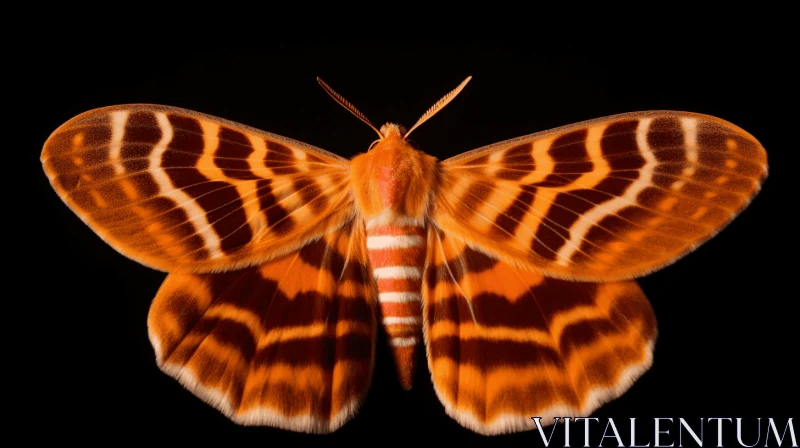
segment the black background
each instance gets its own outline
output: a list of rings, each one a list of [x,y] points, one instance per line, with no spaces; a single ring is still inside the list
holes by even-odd
[[[468,441],[519,446],[542,446],[537,432],[495,437],[478,436],[449,418],[435,396],[423,357],[413,391],[406,393],[399,388],[386,347],[380,345],[372,388],[359,414],[336,433],[326,436],[305,435],[275,429],[238,427],[157,369],[145,323],[150,302],[166,275],[141,266],[114,251],[69,211],[49,186],[38,159],[42,145],[53,130],[77,114],[97,107],[127,103],[159,103],[201,111],[309,143],[347,157],[365,151],[376,135],[332,101],[314,81],[318,75],[380,126],[388,120],[409,126],[438,99],[470,74],[474,79],[454,102],[416,131],[414,137],[423,150],[442,159],[493,142],[601,116],[647,109],[685,110],[714,115],[741,126],[761,141],[769,154],[770,176],[749,208],[715,238],[674,265],[639,280],[655,310],[660,329],[653,366],[627,393],[593,413],[594,418],[614,417],[627,443],[627,418],[642,419],[643,440],[652,440],[652,417],[683,417],[694,423],[700,417],[774,417],[781,426],[796,412],[797,295],[787,259],[796,230],[787,213],[797,207],[796,166],[790,159],[798,148],[778,125],[789,88],[786,67],[773,55],[787,44],[777,39],[727,36],[696,45],[694,41],[593,41],[572,45],[552,42],[451,41],[425,42],[313,40],[239,49],[181,47],[181,51],[157,51],[149,44],[93,53],[90,60],[82,60],[71,48],[42,47],[26,66],[37,83],[27,103],[37,112],[21,148],[22,166],[33,171],[23,188],[34,190],[38,219],[26,231],[36,232],[35,247],[46,272],[33,303],[56,322],[49,329],[43,395],[34,406],[44,405],[63,433],[93,440],[104,429],[127,441],[132,438],[225,436],[230,444],[254,442],[268,446],[282,442],[418,441],[421,431],[451,442]],[[706,446],[716,446],[715,427],[707,427]],[[582,431],[573,431],[573,446],[582,446]],[[598,443],[603,426],[594,426],[592,444]],[[755,437],[753,426],[744,433]]]

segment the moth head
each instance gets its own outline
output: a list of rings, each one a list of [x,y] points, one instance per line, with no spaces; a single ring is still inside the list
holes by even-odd
[[[380,132],[384,138],[404,138],[407,133],[406,127],[402,125],[393,123],[387,123],[380,128]]]

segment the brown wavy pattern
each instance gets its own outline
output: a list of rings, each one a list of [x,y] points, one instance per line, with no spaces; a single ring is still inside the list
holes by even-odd
[[[544,423],[556,416],[587,416],[602,404],[621,395],[650,365],[657,324],[649,302],[634,281],[611,283],[580,283],[546,278],[536,272],[516,269],[505,263],[469,248],[462,242],[432,228],[429,233],[429,256],[423,284],[424,328],[429,366],[436,391],[449,415],[468,428],[483,434],[498,434],[535,428],[530,417],[539,416]]]
[[[606,117],[503,142],[444,161],[433,219],[439,227],[511,262],[537,267],[548,276],[581,281],[609,281],[636,278],[670,264],[716,234],[751,202],[767,175],[767,156],[761,144],[746,131],[718,118],[685,112],[655,111]]]
[[[363,228],[351,223],[341,230],[332,232],[294,253],[256,267],[220,274],[170,274],[152,304],[149,319],[150,336],[161,369],[235,422],[247,425],[268,425],[301,432],[327,433],[337,429],[354,415],[370,384],[373,365],[376,330],[376,292],[368,270]]]
[[[145,265],[165,271],[209,272],[252,265],[294,251],[307,241],[341,225],[354,212],[349,190],[348,161],[308,145],[200,113],[164,106],[130,105],[98,109],[79,115],[58,128],[46,142],[41,156],[45,171],[58,195],[99,235],[120,252]]]

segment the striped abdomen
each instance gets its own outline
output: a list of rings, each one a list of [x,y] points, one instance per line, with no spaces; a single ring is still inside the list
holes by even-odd
[[[401,225],[387,224],[367,225],[367,242],[368,254],[378,288],[382,320],[394,358],[401,385],[407,390],[411,388],[415,369],[415,360],[416,348],[421,342],[421,276],[426,252],[425,227],[421,224]]]

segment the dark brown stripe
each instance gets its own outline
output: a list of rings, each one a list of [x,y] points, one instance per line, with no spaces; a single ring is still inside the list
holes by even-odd
[[[557,257],[557,252],[558,248],[565,244],[565,238],[562,234],[558,233],[548,225],[540,224],[534,239],[531,244],[531,250],[543,258],[550,260],[555,260]]]
[[[573,352],[585,346],[595,343],[604,337],[620,333],[619,328],[626,330],[630,323],[627,324],[622,327],[616,327],[612,323],[605,319],[592,319],[573,323],[564,328],[559,343],[559,347],[561,352],[565,357],[569,357]],[[609,355],[613,355],[613,348],[609,348]]]
[[[293,184],[294,190],[300,194],[303,202],[308,205],[313,212],[318,213],[324,210],[328,203],[328,198],[324,195],[320,186],[313,178],[307,177],[301,177],[294,180]]]
[[[636,134],[639,124],[639,120],[630,120],[611,123],[604,131],[601,140],[601,150],[604,157],[608,160],[614,160],[614,156],[630,153],[639,153],[640,151],[636,139]]]
[[[476,158],[465,163],[465,165],[484,165],[489,163],[489,156],[487,155],[483,155],[481,156]]]
[[[54,179],[54,184],[59,188],[63,190],[68,193],[74,190],[79,186],[80,176],[77,174],[72,173],[72,174],[57,175]]]
[[[200,308],[197,297],[185,290],[179,289],[173,289],[169,291],[169,296],[158,301],[163,304],[164,308],[169,315],[177,322],[179,327],[182,331],[182,335],[188,333],[195,324],[202,316],[207,308]]]
[[[311,338],[287,340],[283,341],[279,344],[273,344],[258,350],[253,361],[255,367],[267,367],[272,364],[281,363],[297,366],[312,365],[332,372],[336,362],[346,361],[367,362],[372,359],[373,338],[361,334],[349,333],[338,337],[332,336],[324,336]]]
[[[358,261],[353,259],[349,259],[346,266],[344,256],[338,252],[338,238],[350,238],[352,223],[341,228],[337,241],[327,242],[323,239],[318,239],[311,242],[302,248],[299,253],[300,258],[307,264],[316,268],[328,270],[331,276],[336,279],[342,278],[343,281],[353,281],[360,284],[368,284],[367,266]]]
[[[453,322],[473,323],[473,314],[480,325],[488,326],[501,326],[521,329],[532,328],[549,331],[551,322],[557,315],[571,310],[579,306],[594,306],[597,287],[594,283],[577,283],[551,279],[547,279],[541,283],[531,287],[519,297],[511,298],[488,292],[481,292],[469,298],[472,311],[460,294],[436,299],[432,309],[428,309],[428,317],[431,322],[447,320]]]
[[[185,152],[199,156],[203,155],[204,147],[203,130],[198,120],[188,117],[171,114],[166,117],[173,128],[173,138],[169,144],[169,148],[181,152]]]
[[[590,161],[586,147],[586,139],[588,131],[584,129],[565,134],[555,140],[552,144],[548,152],[554,161],[553,172],[541,183],[548,186],[565,186],[571,184],[581,176],[581,173],[591,172],[594,168],[594,164]]]
[[[462,195],[459,207],[461,212],[470,215],[474,214],[477,209],[482,205],[489,196],[494,188],[494,183],[480,180],[472,183],[468,188],[466,192]]]
[[[217,303],[226,303],[251,312],[262,319],[263,328],[288,327],[341,320],[368,322],[372,321],[372,311],[366,301],[337,297],[330,298],[315,291],[302,292],[291,298],[286,295],[275,280],[262,278],[257,269],[250,268],[245,273],[210,279],[206,275],[206,282],[214,283],[215,289],[223,291],[217,298]]]
[[[497,237],[509,238],[513,236],[521,223],[521,221],[528,212],[534,200],[536,191],[536,187],[523,184],[522,189],[517,195],[512,203],[508,206],[504,212],[497,216],[495,223],[496,227],[492,227],[493,232]]]
[[[666,148],[656,149],[651,151],[659,163],[687,163],[685,156],[686,156],[686,152],[684,147],[675,148],[671,147],[672,148]]]
[[[544,180],[533,184],[535,186],[545,188],[552,188],[563,187],[569,185],[579,178],[582,173],[590,172],[594,169],[594,165],[589,159],[587,150],[585,145],[587,133],[587,129],[583,129],[564,134],[553,141],[547,153],[552,157],[554,162],[553,172],[547,176]]]
[[[467,247],[461,254],[453,259],[447,261],[449,268],[443,264],[429,266],[425,273],[427,285],[434,285],[439,282],[451,282],[453,277],[457,281],[461,281],[465,274],[465,270],[470,273],[479,273],[493,268],[499,261],[499,260]]]
[[[141,172],[126,178],[126,180],[134,186],[141,198],[149,198],[158,194],[160,190],[158,185],[149,172]]]
[[[294,218],[290,216],[288,211],[279,204],[275,204],[268,209],[265,212],[269,229],[273,232],[279,235],[284,235],[294,229],[296,224]]]
[[[221,126],[218,133],[219,145],[214,155],[214,164],[221,169],[224,175],[232,179],[249,180],[261,179],[253,173],[247,159],[254,151],[249,139],[245,134],[229,128]]]
[[[630,170],[632,180],[638,178],[639,174],[637,170],[644,166],[646,162],[640,153],[642,149],[637,146],[636,133],[639,124],[638,120],[628,121],[613,123],[606,128],[601,139],[601,151],[606,161],[609,165],[612,171]]]
[[[191,197],[196,198],[220,186],[207,184],[208,179],[197,170],[196,166],[203,153],[204,145],[200,123],[196,119],[173,115],[168,115],[168,119],[173,127],[173,137],[166,150],[162,155],[161,166],[169,177],[174,186],[181,189]]]
[[[255,336],[247,326],[237,321],[223,318],[203,318],[197,324],[194,331],[203,334],[209,334],[217,341],[239,352],[244,359],[248,361],[252,360],[255,353],[257,341]]]
[[[290,216],[288,211],[276,201],[277,199],[272,192],[272,179],[262,179],[257,182],[257,194],[259,198],[259,203],[260,209],[266,216],[268,226],[271,231],[279,235],[283,235],[291,231],[295,226],[295,220]]]
[[[123,145],[130,143],[140,143],[154,145],[160,141],[162,137],[162,133],[154,113],[147,111],[138,111],[130,113],[126,123],[122,141]]]
[[[571,236],[569,229],[582,214],[593,208],[595,204],[599,204],[611,199],[611,197],[591,190],[578,190],[574,192],[564,192],[557,194],[541,223],[537,229],[536,236],[531,247],[534,252],[548,259],[555,260],[558,251]]]
[[[317,239],[301,249],[299,253],[300,258],[307,264],[316,268],[321,269],[327,267],[331,269],[332,273],[337,271],[337,277],[344,265],[344,258],[340,255],[335,247],[329,247],[327,243],[322,239]],[[323,266],[325,264],[328,266]]]
[[[198,204],[205,210],[207,219],[221,239],[220,248],[227,253],[233,253],[251,242],[253,234],[247,222],[247,216],[243,208],[243,202],[236,188],[229,184],[222,182],[211,182],[218,185],[218,189],[195,199]]]
[[[63,143],[66,148],[71,148],[71,141],[75,134],[79,133],[83,133],[83,148],[100,147],[107,147],[111,140],[112,132],[110,120],[110,117],[107,115],[97,120],[97,125],[89,126],[81,129],[77,129],[68,133],[62,135],[70,140]]]
[[[571,184],[581,176],[580,174],[549,174],[545,179],[539,182],[532,184],[534,186],[544,188],[558,188],[566,186]]]
[[[548,150],[548,154],[552,158],[556,165],[563,163],[588,161],[588,155],[585,144],[588,132],[585,128],[561,135],[553,141]]]
[[[123,167],[127,173],[143,171],[149,169],[149,161],[147,158],[156,144],[162,139],[162,132],[155,116],[152,112],[144,111],[138,111],[130,114],[126,123],[123,136],[120,155]]]
[[[273,141],[266,140],[267,153],[266,153],[264,162],[266,166],[272,170],[277,175],[281,175],[294,174],[300,171],[293,165],[297,162],[289,148],[283,145]]]
[[[560,354],[555,349],[532,342],[497,341],[482,339],[460,339],[456,336],[446,336],[433,339],[430,344],[431,356],[435,358],[448,358],[457,362],[461,365],[467,364],[481,367],[488,366],[523,367],[535,365],[560,365],[562,362]]]
[[[331,276],[336,279],[343,273],[344,267],[344,257],[338,251],[334,244],[330,245],[321,238],[304,246],[299,253],[300,258],[307,264],[321,270],[328,270]],[[359,266],[365,270],[365,266]]]
[[[628,221],[625,220],[616,215],[607,215],[597,223],[594,227],[600,226],[615,235],[614,240],[623,240],[625,234],[631,231],[641,229],[641,227],[635,226]],[[599,236],[597,240],[593,239],[592,230],[591,228],[587,233],[586,238],[599,244],[610,242],[612,241],[605,241]]]
[[[669,117],[662,117],[653,120],[648,130],[647,139],[650,148],[657,160],[661,162],[677,161],[685,159],[685,145],[682,127],[678,119]]]
[[[515,180],[519,180],[535,170],[535,163],[532,154],[532,143],[525,143],[506,150],[501,163],[505,168],[498,170],[495,176],[502,179]]]
[[[351,261],[344,267],[344,272],[342,276],[342,280],[347,281],[352,281],[364,286],[365,289],[369,288],[369,284],[372,280],[370,276],[368,268],[364,265],[358,262]]]
[[[651,219],[657,216],[657,214],[651,211],[641,207],[637,206],[628,206],[616,212],[618,216],[631,222],[636,223],[643,227],[642,223],[647,220]]]
[[[672,175],[672,176],[683,177],[682,173],[687,164],[681,163],[663,163],[658,165],[654,169],[654,173]]]
[[[305,152],[306,158],[306,162],[311,163],[327,163],[326,161],[321,158],[310,152]]]
[[[147,157],[149,157],[154,147],[154,144],[146,143],[127,143],[122,145],[120,155],[122,164],[127,174],[149,170],[150,161]]]

